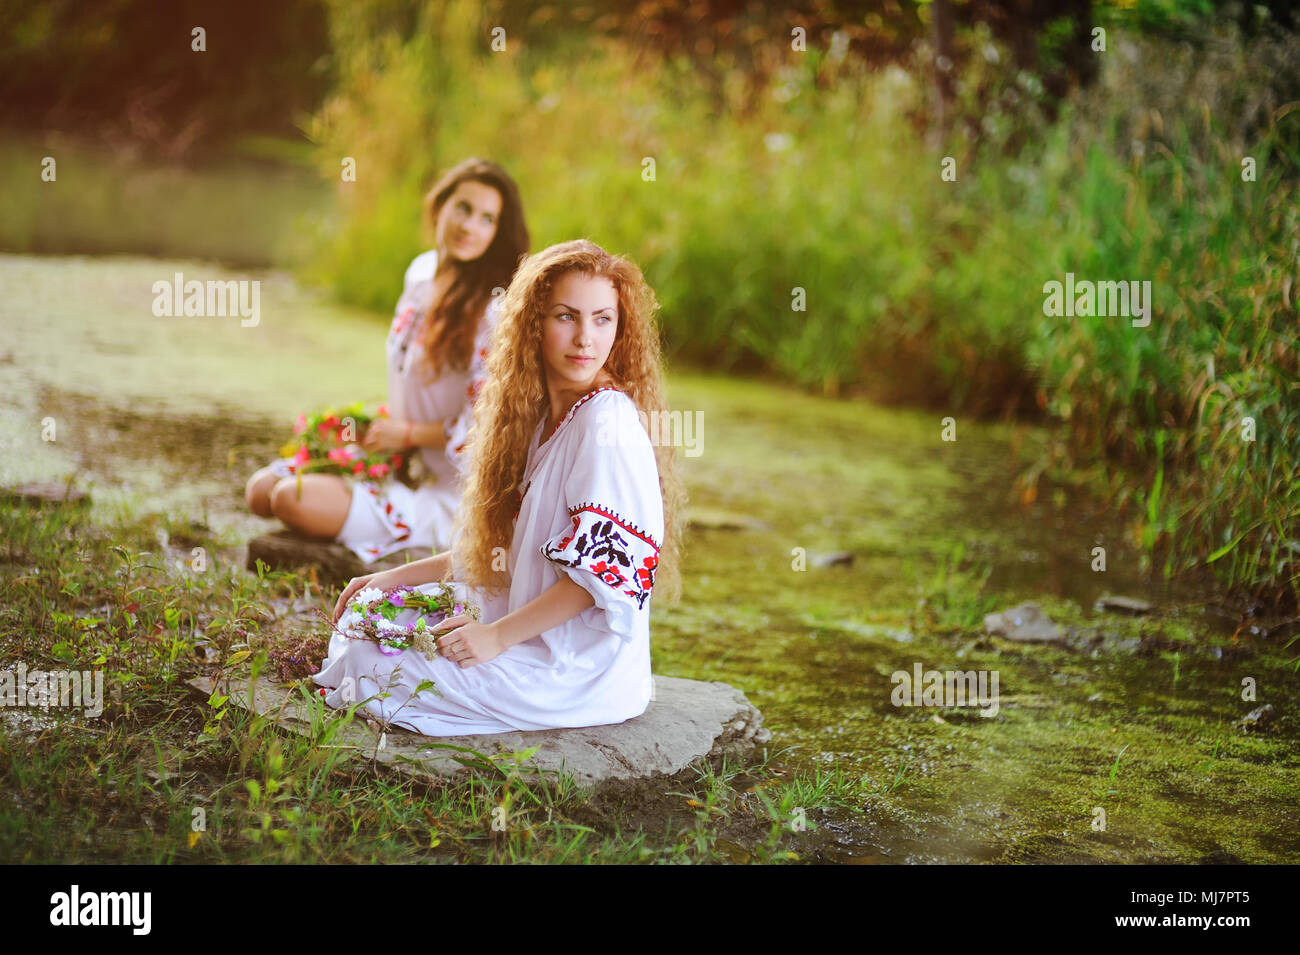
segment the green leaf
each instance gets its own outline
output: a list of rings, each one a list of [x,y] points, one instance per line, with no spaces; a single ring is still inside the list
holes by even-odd
[[[1207,564],[1213,563],[1221,558],[1231,551],[1242,539],[1246,535],[1244,531],[1227,544],[1213,552],[1205,559]]]

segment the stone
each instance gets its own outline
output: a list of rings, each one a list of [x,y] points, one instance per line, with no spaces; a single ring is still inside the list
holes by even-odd
[[[590,787],[608,779],[637,779],[677,773],[698,759],[726,756],[743,759],[772,738],[759,713],[742,692],[725,683],[656,676],[652,699],[645,713],[621,724],[458,737],[426,737],[395,726],[382,727],[359,710],[352,724],[335,739],[335,744],[346,746],[404,772],[448,778],[469,768],[455,758],[479,759],[454,747],[472,750],[495,759],[539,746],[527,764],[544,771],[567,771],[581,786]],[[309,704],[294,684],[280,685],[262,675],[251,689],[247,680],[232,676],[228,684],[231,703],[274,720],[284,728],[308,736],[314,711],[334,712],[315,696]],[[197,677],[188,683],[206,699],[214,689],[210,677]],[[314,695],[317,687],[308,680],[307,685]]]
[[[1037,604],[1028,602],[1003,612],[986,615],[984,620],[986,632],[990,635],[1017,642],[1042,642],[1061,643],[1065,641],[1065,635]]]
[[[1155,606],[1139,599],[1113,595],[1104,595],[1097,600],[1094,606],[1096,610],[1117,612],[1137,616],[1151,614],[1156,610]]]
[[[432,556],[431,549],[414,547],[398,552],[371,564],[364,563],[348,548],[333,541],[311,539],[288,530],[281,531],[256,537],[249,541],[246,562],[247,569],[255,571],[259,559],[272,570],[291,570],[304,566],[315,566],[320,570],[318,575],[323,582],[346,583],[351,578],[402,565],[408,561]]]
[[[47,504],[60,505],[66,504],[83,505],[90,503],[90,497],[85,491],[75,487],[69,482],[55,481],[25,483],[6,488],[0,489],[0,496],[41,505]]]

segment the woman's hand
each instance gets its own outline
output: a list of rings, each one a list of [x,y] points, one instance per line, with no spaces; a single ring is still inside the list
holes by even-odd
[[[506,649],[496,628],[490,624],[483,624],[465,613],[445,619],[434,628],[433,632],[444,634],[435,640],[440,653],[463,668],[471,667],[491,660]]]
[[[362,441],[362,447],[369,451],[398,451],[410,446],[407,441],[407,435],[413,432],[415,423],[407,421],[388,418],[376,418],[369,426]]]
[[[365,587],[377,587],[386,592],[402,585],[401,580],[392,578],[396,570],[389,570],[351,579],[339,597],[335,605],[332,616],[332,623],[337,624],[347,604],[358,591]]]

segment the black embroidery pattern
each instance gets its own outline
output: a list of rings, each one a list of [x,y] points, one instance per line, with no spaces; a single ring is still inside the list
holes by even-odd
[[[651,594],[658,560],[659,546],[651,537],[610,509],[594,504],[586,504],[570,509],[572,531],[554,546],[543,546],[543,556],[565,566],[587,569],[609,586],[636,600],[639,609],[644,607]]]

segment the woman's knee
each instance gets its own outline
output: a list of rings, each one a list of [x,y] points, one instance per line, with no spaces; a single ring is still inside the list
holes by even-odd
[[[258,516],[268,518],[273,516],[270,498],[272,490],[279,478],[266,467],[254,473],[247,482],[245,492],[247,505],[252,512]]]
[[[297,478],[284,478],[277,482],[270,492],[270,508],[274,516],[301,533],[328,538],[336,535],[345,523],[351,499],[346,487],[337,479],[330,481],[313,476],[300,482]]]
[[[285,522],[298,522],[304,510],[300,483],[294,478],[281,478],[271,487],[268,497],[269,508],[273,516]]]

